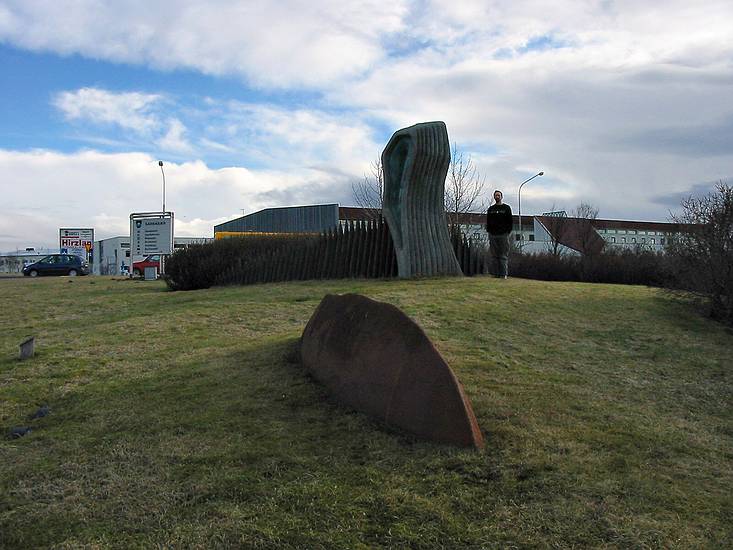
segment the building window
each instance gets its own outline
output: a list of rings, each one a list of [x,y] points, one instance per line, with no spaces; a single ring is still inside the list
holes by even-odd
[[[520,241],[520,235],[518,232],[515,237],[516,237],[515,239],[516,241]]]
[[[535,236],[534,234],[530,234],[529,237],[529,241],[533,241],[535,240]]]
[[[646,238],[644,237],[642,237],[641,240],[642,243],[645,243],[646,242]]]
[[[664,238],[660,238],[660,245],[664,245],[665,244],[665,240]]]
[[[656,242],[655,238],[651,238],[651,240],[650,240],[652,245],[656,244]]]
[[[632,244],[636,244],[636,238],[632,238],[631,241]]]
[[[616,230],[614,229],[606,229],[607,233],[616,233]]]
[[[635,234],[637,233],[636,230],[628,230],[628,234]]]
[[[621,243],[625,243],[624,244],[626,243],[626,239],[625,237],[621,237]]]
[[[611,237],[611,243],[615,243],[614,244],[616,243],[616,239],[615,237]]]

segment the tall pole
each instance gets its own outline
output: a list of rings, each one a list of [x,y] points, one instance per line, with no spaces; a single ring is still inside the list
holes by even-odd
[[[163,187],[162,202],[162,210],[164,216],[166,211],[165,204],[165,175],[163,167],[163,162],[161,159],[158,164],[159,164],[161,170],[162,176]],[[161,253],[160,258],[159,266],[160,270],[160,274],[164,274],[165,259],[165,255]]]
[[[158,163],[159,165],[161,170],[163,187],[162,186],[163,191],[162,198],[163,196],[162,203],[162,212],[165,213],[165,175],[163,167],[163,162],[162,160]]]
[[[534,178],[545,175],[543,171],[538,172],[538,173],[524,181],[520,184],[518,194],[518,205],[519,213],[518,211],[519,222],[519,226],[520,248],[522,245],[523,238],[522,227],[521,204],[521,191],[523,186]]]

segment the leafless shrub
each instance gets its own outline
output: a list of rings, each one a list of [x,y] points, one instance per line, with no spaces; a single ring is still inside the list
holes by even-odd
[[[671,277],[669,283],[672,288],[689,291],[703,297],[709,305],[709,312],[712,317],[733,324],[733,187],[721,181],[715,186],[715,190],[702,198],[690,197],[681,202],[682,214],[672,216],[672,220],[680,225],[680,232],[668,241],[667,252],[671,261]]]

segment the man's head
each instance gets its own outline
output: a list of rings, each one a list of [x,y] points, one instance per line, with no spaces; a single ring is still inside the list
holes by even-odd
[[[503,196],[503,194],[500,190],[495,190],[493,194],[493,197],[497,205],[502,203]]]

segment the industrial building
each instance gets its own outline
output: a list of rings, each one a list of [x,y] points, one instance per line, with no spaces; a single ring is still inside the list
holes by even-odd
[[[577,234],[581,225],[575,223],[563,212],[552,212],[541,216],[527,215],[521,217],[521,232],[519,228],[520,216],[514,215],[514,240],[520,243],[524,252],[547,252],[556,239],[560,244],[560,250],[571,253],[579,253],[583,250],[581,244],[594,243],[594,248],[619,249],[640,249],[662,252],[670,236],[680,231],[680,225],[673,223],[596,219],[589,222],[595,235],[584,236]],[[245,233],[317,233],[336,228],[340,224],[357,221],[367,221],[379,216],[380,210],[357,207],[344,207],[337,204],[313,205],[269,208],[225,222],[214,227],[215,239]],[[468,238],[488,244],[488,237],[485,227],[486,213],[467,213],[458,215],[458,221],[462,231]],[[564,218],[569,221],[562,224],[547,218]],[[564,227],[560,235],[559,227]]]

